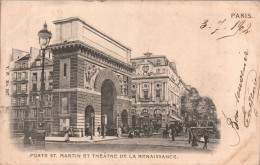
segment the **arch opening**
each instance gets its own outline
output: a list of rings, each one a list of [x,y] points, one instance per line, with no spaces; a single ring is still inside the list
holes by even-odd
[[[95,117],[94,117],[92,119],[91,114],[93,113],[94,115],[95,116],[94,109],[91,105],[88,105],[85,110],[85,134],[86,136],[90,136],[92,131],[94,132],[93,133],[93,135],[95,135],[95,131],[93,131],[95,129]]]
[[[108,79],[105,79],[103,83],[101,89],[101,116],[106,115],[107,117],[107,123],[106,125],[107,131],[116,128],[116,119],[115,115],[116,109],[116,97],[117,97],[116,93],[116,89],[114,84],[112,80]],[[102,131],[102,136],[103,134],[103,129]]]

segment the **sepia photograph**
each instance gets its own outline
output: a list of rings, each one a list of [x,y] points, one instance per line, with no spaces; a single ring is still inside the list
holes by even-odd
[[[259,132],[260,88],[260,36],[258,30],[260,26],[260,4],[256,2],[201,2],[145,1],[92,1],[3,1],[1,5],[1,81],[0,117],[1,145],[0,150],[1,164],[214,164],[242,164],[255,165],[259,164]]]

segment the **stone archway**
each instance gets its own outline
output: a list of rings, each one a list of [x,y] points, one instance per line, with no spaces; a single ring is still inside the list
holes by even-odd
[[[93,121],[92,122],[91,114],[93,113],[95,116],[94,109],[91,105],[88,105],[85,110],[85,134],[86,136],[90,136],[91,135],[91,131],[93,131],[93,135],[95,135],[95,131],[92,130],[95,129],[95,117],[93,117]]]
[[[103,83],[101,87],[101,116],[106,115],[107,117],[107,124],[106,126],[108,130],[107,130],[109,133],[110,129],[115,129],[116,127],[116,116],[115,118],[116,112],[116,100],[117,98],[115,86],[112,80],[108,79],[106,79]],[[109,134],[110,135],[113,133]]]
[[[117,119],[117,96],[121,96],[120,89],[120,83],[118,77],[113,71],[108,68],[104,68],[106,69],[101,70],[96,77],[94,86],[96,91],[101,93],[101,119],[103,115],[107,115],[107,119],[106,132],[112,132],[108,130],[112,128],[115,130],[116,129]],[[101,133],[103,136],[104,130],[103,126],[102,125]],[[110,135],[112,134],[107,134]]]
[[[105,80],[111,80],[113,83],[115,87],[116,95],[119,96],[121,95],[120,91],[120,87],[119,85],[120,83],[118,78],[115,73],[111,70],[107,68],[106,68],[102,70],[101,70],[96,77],[94,87],[95,85],[95,89],[97,92],[101,92],[101,89],[103,84]]]

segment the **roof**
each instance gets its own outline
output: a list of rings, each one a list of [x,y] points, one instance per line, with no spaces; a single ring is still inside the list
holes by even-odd
[[[109,36],[103,32],[102,32],[93,26],[88,23],[83,19],[79,17],[68,17],[70,18],[60,19],[52,22],[55,24],[63,23],[65,22],[69,22],[75,20],[82,22],[82,23],[90,28],[95,31],[99,33],[104,36],[113,41],[119,45],[123,47],[128,50],[130,50],[132,49],[124,45],[118,41]]]
[[[176,64],[175,62],[170,62],[169,66],[170,66],[173,71],[178,75],[177,71]]]
[[[141,56],[134,58],[130,59],[132,60],[145,59],[159,58],[166,58],[166,56],[162,55],[153,55],[149,56]]]
[[[30,59],[30,54],[28,54],[19,59],[16,61],[25,61]]]
[[[45,58],[44,62],[45,66],[49,66],[53,65],[53,61],[48,58]],[[38,55],[35,60],[32,64],[31,67],[40,67],[36,65],[36,61],[42,60],[42,56],[40,55]],[[42,66],[41,64],[40,66]]]

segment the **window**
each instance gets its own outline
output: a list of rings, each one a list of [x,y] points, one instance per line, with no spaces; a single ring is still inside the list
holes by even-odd
[[[13,93],[17,93],[17,85],[13,85]]]
[[[17,93],[21,93],[21,84],[17,84]]]
[[[46,117],[52,116],[51,115],[51,109],[47,108],[48,109],[44,109],[44,113]]]
[[[67,63],[64,63],[64,65],[63,69],[64,75],[62,76],[67,77]]]
[[[60,119],[60,131],[64,131],[68,129],[70,124],[70,120],[68,119]]]
[[[21,75],[22,79],[23,80],[27,80],[27,72],[22,72],[22,77]]]
[[[12,74],[12,78],[13,80],[17,80],[17,73],[16,72]]]
[[[144,91],[144,98],[148,98],[148,91]]]
[[[62,110],[61,108],[62,113],[68,113],[68,98],[67,97],[63,97],[61,101],[62,103],[61,102],[61,106]]]
[[[37,73],[33,73],[33,77],[32,78],[33,82],[37,82]]]
[[[53,78],[53,72],[49,72],[49,80],[52,80]]]
[[[160,90],[156,90],[156,97],[160,97]]]
[[[17,98],[12,98],[12,105],[15,106],[17,105]]]
[[[156,64],[158,65],[162,64],[161,63],[160,59],[158,59]]]
[[[149,67],[150,66],[147,65],[143,66],[143,69],[144,73],[148,73],[149,69]]]
[[[17,99],[17,104],[18,106],[21,105],[21,98],[19,96]]]
[[[41,65],[41,61],[39,60],[36,61],[36,66],[40,66]]]
[[[22,68],[27,68],[28,64],[27,66],[27,63],[23,63],[22,66]]]
[[[37,114],[36,109],[32,109],[34,110],[31,110],[30,115],[30,117],[37,117]]]
[[[33,89],[32,89],[34,92],[37,91],[37,84],[33,84]]]
[[[27,90],[27,84],[21,84],[21,91],[26,92]]]
[[[132,92],[132,98],[136,98],[136,91],[134,89]]]
[[[25,105],[25,97],[21,97],[20,100],[21,105]]]
[[[21,72],[18,72],[17,77],[18,80],[21,80]]]
[[[35,98],[32,94],[30,97],[30,100],[29,100],[33,105],[35,101]]]

